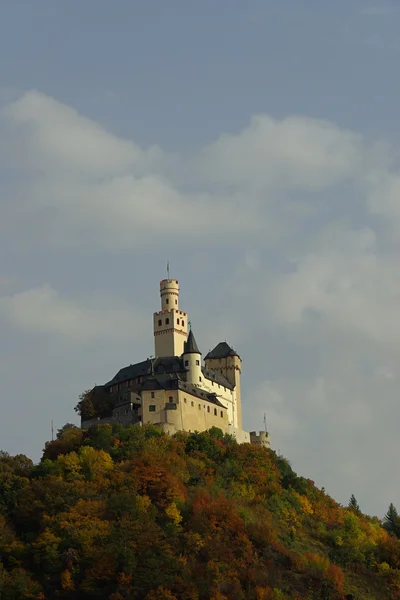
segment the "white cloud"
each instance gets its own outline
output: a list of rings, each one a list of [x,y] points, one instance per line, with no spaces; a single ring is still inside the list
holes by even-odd
[[[29,332],[54,335],[61,340],[77,343],[89,343],[95,340],[105,340],[109,342],[129,338],[134,334],[137,339],[145,330],[142,315],[135,313],[132,308],[122,304],[116,297],[102,297],[96,296],[79,302],[75,299],[64,298],[48,284],[39,287],[5,296],[0,297],[0,317],[6,322],[25,332]]]
[[[205,149],[202,158],[202,165],[206,175],[219,183],[229,185],[234,184],[248,188],[267,189],[276,186],[287,188],[295,187],[316,188],[326,187],[349,177],[354,177],[359,169],[362,152],[362,138],[354,133],[340,129],[333,124],[325,121],[301,117],[289,117],[279,121],[264,114],[253,118],[249,126],[238,134],[234,135],[225,134]]]
[[[92,176],[105,176],[110,173],[119,172],[142,165],[147,159],[150,163],[159,150],[153,149],[146,153],[132,142],[120,139],[89,119],[82,116],[72,108],[36,91],[31,91],[3,109],[3,117],[10,128],[14,139],[19,143],[14,147],[21,165],[28,169],[42,169],[49,174],[55,169],[69,172],[73,171],[85,178]]]
[[[133,248],[144,243],[154,243],[153,232],[160,242],[173,235],[176,242],[207,237],[216,240],[234,235],[244,238],[250,234],[259,238],[276,237],[285,225],[279,212],[274,206],[278,200],[273,194],[273,189],[320,189],[357,176],[363,162],[361,137],[324,121],[295,117],[278,121],[266,116],[255,117],[246,129],[235,135],[225,135],[192,157],[173,156],[155,147],[145,151],[133,142],[121,139],[62,103],[37,92],[29,92],[3,109],[0,155],[4,164],[19,172],[18,182],[3,195],[8,200],[6,217],[13,223],[21,222],[21,213],[35,221],[40,238],[55,245],[75,244],[81,242],[102,247]],[[307,218],[307,210],[293,211],[293,204],[289,211],[297,218]],[[31,236],[25,236],[25,244],[29,243]]]

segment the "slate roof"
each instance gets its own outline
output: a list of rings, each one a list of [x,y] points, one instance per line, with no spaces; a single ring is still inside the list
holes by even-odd
[[[230,356],[237,356],[240,358],[236,351],[235,351],[225,342],[221,342],[216,345],[214,349],[209,352],[204,359],[223,358]]]
[[[218,384],[222,385],[222,386],[232,390],[234,387],[225,376],[218,372],[212,371],[209,370],[203,367],[202,368],[202,372],[203,374],[207,379],[215,381]]]
[[[143,376],[145,379],[142,384],[146,390],[147,381],[154,378],[158,384],[160,389],[171,389],[171,381],[178,379],[185,382],[187,370],[184,366],[183,359],[174,355],[169,357],[159,357],[155,359],[149,359],[123,368],[107,383],[103,386],[97,386],[98,389],[103,389]],[[231,390],[235,387],[222,374],[202,367],[203,374],[207,379],[212,380],[226,388]],[[191,347],[198,347],[193,335],[193,342],[191,342]],[[210,356],[210,352],[206,358]],[[188,339],[189,342],[190,333]]]
[[[105,384],[105,388],[106,387],[132,379],[145,375],[151,374],[152,370],[152,362],[151,358],[146,360],[123,368],[116,374],[112,380]]]
[[[173,357],[161,357],[154,359],[149,359],[123,368],[116,374],[112,380],[105,384],[105,387],[107,387],[143,376],[152,375],[152,373],[160,373],[185,372],[182,360],[178,357],[171,356]]]
[[[202,354],[200,352],[197,344],[192,330],[190,330],[188,336],[187,340],[184,344],[184,354],[194,353],[198,354]]]

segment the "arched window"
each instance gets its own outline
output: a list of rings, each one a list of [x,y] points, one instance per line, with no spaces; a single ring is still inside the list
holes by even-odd
[[[184,325],[184,321],[182,319],[181,323],[183,327]]]
[[[177,324],[179,325],[180,324],[180,320],[178,318],[177,320]]]
[[[217,416],[217,410],[218,409],[214,408],[214,415]]]
[[[162,325],[162,321],[160,318],[158,321],[158,326],[161,326]]]

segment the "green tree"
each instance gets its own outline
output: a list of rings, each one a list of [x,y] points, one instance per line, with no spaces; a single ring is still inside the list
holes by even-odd
[[[400,518],[397,510],[393,503],[390,503],[388,510],[383,520],[383,525],[386,530],[394,535],[400,539]]]
[[[350,509],[357,514],[361,514],[361,511],[358,503],[354,495],[355,494],[352,494],[349,501],[348,506],[349,510]]]

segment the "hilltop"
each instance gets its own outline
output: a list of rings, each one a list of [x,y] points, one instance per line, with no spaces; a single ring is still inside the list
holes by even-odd
[[[122,426],[105,424],[85,431],[70,425],[60,430],[56,440],[46,445],[41,462],[36,466],[24,456],[0,455],[0,596],[2,600],[36,599],[187,600],[361,599],[366,600],[400,598],[400,541],[386,532],[378,519],[362,515],[357,508],[343,508],[310,481],[295,474],[287,460],[271,450],[248,444],[237,444],[233,438],[216,429],[200,433],[180,433],[170,437],[154,426]]]

